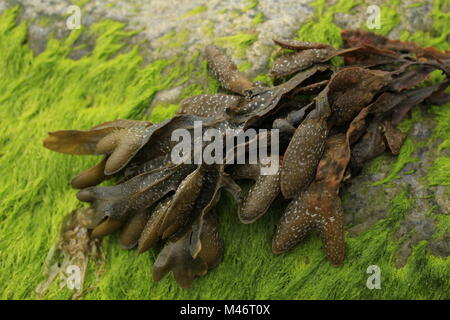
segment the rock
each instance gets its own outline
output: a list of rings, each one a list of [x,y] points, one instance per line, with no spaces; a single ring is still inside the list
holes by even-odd
[[[434,4],[430,1],[422,1],[419,3],[412,0],[402,1],[400,6],[402,11],[405,13],[402,17],[402,25],[407,31],[411,32],[415,32],[419,30],[424,31],[431,31],[432,20],[429,14],[432,10]]]
[[[441,186],[437,186],[434,194],[436,203],[437,203],[441,212],[445,214],[450,214],[450,195],[447,187]]]
[[[334,23],[342,29],[356,29],[364,26],[367,20],[367,5],[361,5],[352,9],[351,12],[339,12],[334,15]]]
[[[429,243],[429,247],[433,254],[439,256],[444,257],[448,257],[450,254],[450,249],[449,245],[450,241],[450,234],[448,233],[441,239],[432,239]]]

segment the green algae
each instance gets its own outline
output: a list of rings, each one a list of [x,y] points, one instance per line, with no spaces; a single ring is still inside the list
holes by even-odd
[[[399,174],[407,164],[418,161],[418,158],[412,156],[413,152],[416,150],[417,146],[412,140],[408,138],[404,143],[397,158],[397,161],[394,163],[392,168],[388,174],[385,178],[374,183],[371,185],[376,186],[390,182],[395,179],[399,177]]]
[[[88,2],[89,3],[90,0],[71,0],[71,1],[73,4],[78,6],[81,7],[85,6]]]
[[[216,45],[226,48],[230,48],[232,51],[232,55],[239,58],[242,58],[246,56],[246,49],[252,45],[258,38],[256,34],[248,33],[239,33],[234,35],[215,38],[213,41]]]
[[[160,38],[159,40],[163,42],[164,43],[164,47],[171,48],[182,48],[189,38],[189,30],[185,29],[178,32],[173,31],[169,32]]]
[[[268,85],[273,85],[273,78],[265,74],[262,74],[255,76],[253,79],[254,82],[259,81],[260,81]]]
[[[71,210],[80,206],[68,184],[71,178],[82,169],[94,164],[99,159],[56,154],[42,148],[41,142],[47,131],[72,128],[86,129],[98,123],[119,118],[142,118],[156,92],[181,85],[190,77],[207,80],[184,87],[180,98],[218,90],[218,82],[207,74],[206,63],[198,56],[192,58],[192,66],[164,60],[155,61],[144,67],[137,48],[118,54],[129,34],[122,30],[122,25],[109,21],[110,28],[96,28],[96,50],[76,61],[68,58],[75,41],[84,30],[73,32],[69,38],[61,41],[51,40],[46,50],[40,56],[34,56],[26,43],[26,24],[15,25],[18,7],[4,12],[0,20],[0,48],[4,54],[0,58],[0,123],[4,129],[0,141],[0,174],[8,179],[0,187],[0,256],[0,283],[2,290],[0,298],[35,298],[34,289],[43,278],[42,263],[49,248],[54,245],[63,216]],[[104,240],[105,261],[100,271],[91,264],[87,279],[87,287],[92,287],[82,298],[89,299],[353,299],[450,299],[448,291],[450,267],[449,260],[428,255],[425,241],[417,245],[404,268],[396,269],[393,265],[398,244],[392,241],[392,230],[413,205],[404,190],[392,202],[388,217],[380,221],[358,237],[347,237],[347,256],[343,267],[335,268],[327,262],[317,235],[311,235],[291,252],[281,256],[274,256],[270,250],[270,242],[284,205],[276,204],[270,213],[252,225],[240,224],[236,214],[236,205],[226,193],[218,205],[220,217],[220,230],[225,242],[225,258],[223,263],[195,282],[193,287],[187,290],[179,288],[170,276],[156,283],[151,280],[151,266],[157,256],[155,251],[142,255],[120,249],[115,235]],[[382,273],[381,290],[369,290],[365,284],[369,275],[366,271],[369,265],[379,265]],[[150,119],[156,123],[171,116],[178,106],[174,104],[160,104],[153,109]],[[309,26],[323,38],[312,37],[304,40],[331,42],[337,41],[338,31],[333,25],[323,32]],[[72,294],[71,290],[54,284],[45,299],[69,299]],[[249,43],[232,37],[221,41],[237,51],[246,49]],[[260,74],[256,79],[270,83],[272,78]],[[341,10],[353,7],[340,4]]]
[[[362,6],[365,8],[372,3],[361,0],[339,0],[333,5],[329,5],[326,0],[317,0],[311,3],[311,6],[316,9],[315,15],[311,19],[301,26],[297,33],[297,38],[306,41],[329,43],[336,47],[342,47],[342,40],[340,36],[341,29],[335,23],[334,18],[337,13],[351,13],[356,8]],[[383,35],[388,35],[394,28],[400,24],[400,16],[398,12],[401,1],[395,0],[393,1],[387,1],[380,6],[380,29],[374,29],[370,31]],[[360,28],[364,30],[369,30],[365,22]]]
[[[389,211],[390,215],[395,215],[397,218],[400,214],[400,216],[404,216],[407,212],[413,208],[414,204],[414,200],[410,195],[408,191],[409,190],[403,190],[392,199],[391,204]]]
[[[437,156],[427,176],[427,179],[430,185],[441,185],[450,186],[450,157],[447,149],[450,148],[450,109],[449,105],[436,107],[432,108],[432,112],[436,119],[436,125],[433,134],[433,139],[439,139],[441,142],[436,151]]]
[[[242,72],[244,72],[250,69],[254,65],[251,62],[247,61],[246,61],[242,63],[238,66],[238,70]]]
[[[429,182],[431,186],[439,185],[450,186],[450,158],[448,157],[438,157],[434,162],[427,177]]]
[[[245,0],[247,1],[243,1],[245,2],[245,7],[241,10],[244,11],[248,11],[257,7],[259,3],[259,1],[257,0]]]
[[[400,16],[398,12],[401,0],[393,0],[383,3],[380,7],[380,15],[381,19],[380,24],[380,29],[375,29],[370,31],[386,36],[396,27],[400,24]]]
[[[199,6],[187,12],[184,16],[185,17],[189,17],[194,16],[203,12],[207,11],[208,8],[206,6],[202,5],[203,6]]]
[[[0,108],[2,132],[0,144],[1,176],[6,177],[0,186],[1,256],[0,267],[2,271],[0,278],[2,299],[34,297],[33,290],[42,279],[42,264],[48,251],[55,243],[62,219],[66,213],[80,206],[67,183],[76,172],[95,163],[94,157],[73,157],[52,153],[42,147],[42,141],[48,131],[73,128],[86,129],[102,122],[122,118],[141,118],[156,92],[178,85],[187,79],[184,71],[171,61],[157,60],[142,68],[143,60],[136,47],[119,55],[118,51],[124,48],[124,40],[135,34],[124,30],[124,25],[113,21],[103,21],[86,30],[75,30],[68,38],[61,40],[51,39],[43,53],[35,56],[27,44],[27,29],[25,21],[17,26],[15,21],[20,9],[15,7],[4,11],[0,24],[0,49],[3,53],[0,59],[1,74],[0,79]],[[69,55],[82,32],[88,32],[96,36],[95,45],[91,52],[77,60],[70,59]],[[68,289],[52,291],[48,297],[70,298]]]
[[[206,24],[202,26],[202,31],[204,35],[208,38],[212,38],[214,34],[214,23],[211,21],[209,21],[205,23]]]
[[[336,4],[329,6],[326,0],[316,0],[310,4],[316,9],[316,12],[312,18],[304,24],[302,26],[297,33],[296,38],[306,41],[328,43],[336,47],[342,47],[342,40],[340,34],[341,30],[334,22],[334,15],[337,13],[346,13],[362,3],[362,1],[356,0],[339,0]]]
[[[417,2],[415,3],[410,4],[406,7],[409,8],[415,8],[423,6],[424,5],[420,2]]]
[[[263,23],[265,21],[265,17],[263,13],[261,12],[259,13],[257,13],[253,19],[251,21],[251,25],[253,26]]]
[[[174,104],[158,104],[154,109],[150,117],[150,122],[154,123],[158,123],[163,121],[174,116],[179,106],[180,105]]]
[[[384,164],[386,159],[387,159],[387,154],[382,154],[369,162],[363,169],[366,172],[370,174],[375,174],[379,172]]]

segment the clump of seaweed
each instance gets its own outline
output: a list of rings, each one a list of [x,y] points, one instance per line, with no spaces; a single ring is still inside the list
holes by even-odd
[[[290,201],[277,227],[271,250],[276,254],[286,252],[300,242],[309,231],[316,230],[322,239],[327,257],[332,264],[338,266],[344,262],[345,253],[343,212],[339,192],[342,182],[357,174],[367,161],[388,150],[397,155],[406,135],[396,127],[406,117],[413,106],[421,103],[439,105],[450,101],[450,95],[444,91],[450,83],[450,52],[441,52],[433,48],[422,48],[415,44],[391,40],[371,33],[359,31],[342,31],[345,49],[339,50],[329,45],[291,40],[274,40],[286,51],[276,60],[270,73],[275,79],[275,86],[250,81],[220,48],[208,45],[204,53],[212,73],[219,81],[225,93],[197,95],[183,100],[176,116],[159,124],[132,120],[116,120],[104,123],[86,131],[51,131],[43,146],[55,151],[70,154],[95,154],[103,157],[99,164],[83,172],[72,180],[72,186],[80,190],[76,197],[91,206],[78,211],[76,220],[88,232],[70,234],[76,238],[78,234],[84,239],[75,239],[63,248],[70,261],[71,244],[88,243],[118,231],[120,245],[126,249],[136,248],[140,254],[160,243],[165,243],[153,266],[153,279],[158,281],[171,271],[180,287],[189,287],[196,276],[204,275],[223,259],[223,243],[218,232],[216,207],[223,188],[231,193],[239,204],[238,216],[243,223],[252,223],[265,214],[275,199],[280,198]],[[170,137],[176,128],[194,132],[199,121],[203,135],[209,129],[215,129],[221,134],[215,139],[224,140],[229,129],[279,129],[280,170],[270,175],[260,174],[263,164],[173,163],[171,154],[176,144]],[[426,76],[438,69],[447,77],[441,83],[430,85]],[[237,182],[240,178],[255,180],[247,195],[243,195]],[[191,141],[192,157],[207,147],[202,141]],[[344,57],[343,67],[333,66],[329,61],[336,56]],[[111,177],[117,182],[111,186],[97,186]],[[89,255],[85,254],[77,264],[84,264]],[[243,150],[248,153],[250,148],[247,143]],[[230,156],[238,157],[236,148]]]

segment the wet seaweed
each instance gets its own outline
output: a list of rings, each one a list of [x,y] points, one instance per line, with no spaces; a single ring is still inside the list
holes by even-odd
[[[104,123],[87,131],[70,130],[51,132],[44,142],[45,148],[68,154],[95,154],[103,157],[99,164],[83,172],[72,180],[72,187],[80,189],[78,199],[89,204],[88,208],[78,211],[76,221],[87,230],[83,234],[85,244],[118,231],[120,246],[143,253],[160,243],[164,245],[153,266],[153,278],[158,281],[171,271],[180,287],[189,287],[196,276],[204,275],[223,259],[223,244],[217,229],[218,220],[214,210],[225,188],[239,203],[238,216],[242,223],[252,223],[264,215],[277,197],[290,202],[279,223],[272,244],[274,254],[286,252],[302,240],[309,231],[317,230],[323,242],[326,255],[332,264],[338,266],[344,262],[345,254],[343,211],[339,191],[342,181],[358,173],[367,161],[388,150],[397,155],[406,137],[397,127],[414,105],[449,101],[445,90],[449,83],[449,52],[441,52],[433,48],[423,48],[415,44],[392,40],[363,31],[343,31],[342,36],[346,49],[338,50],[329,45],[289,40],[274,40],[283,48],[295,51],[283,55],[275,61],[271,75],[282,80],[278,85],[269,86],[249,80],[236,66],[220,47],[207,46],[205,56],[211,72],[230,94],[204,94],[185,99],[175,117],[158,124],[143,121],[117,120]],[[202,134],[212,127],[220,132],[218,139],[224,141],[228,129],[280,129],[280,168],[275,174],[261,175],[261,164],[239,164],[173,163],[170,155],[176,144],[170,137],[175,129],[195,130],[195,122],[202,122]],[[433,86],[427,82],[428,74],[439,69],[447,79]],[[247,194],[243,194],[235,180],[250,179],[255,181]],[[191,144],[191,156],[195,157],[207,147],[203,142],[193,140]],[[329,59],[339,55],[343,55],[345,63],[342,67],[331,66]],[[98,186],[103,180],[115,178],[113,186]],[[244,153],[249,152],[251,143],[245,143]],[[63,252],[71,253],[70,247]],[[237,149],[231,156],[237,156]]]

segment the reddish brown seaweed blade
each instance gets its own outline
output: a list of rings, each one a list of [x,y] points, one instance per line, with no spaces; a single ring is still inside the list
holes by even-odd
[[[128,220],[125,224],[120,232],[119,239],[120,245],[125,249],[131,249],[135,247],[149,218],[149,215],[147,211],[142,211],[137,213],[130,218]]]
[[[360,47],[355,47],[355,50],[343,52],[341,54],[344,58],[345,65],[352,65],[370,67],[403,62],[404,60],[399,54],[393,51],[388,50],[384,50],[370,45],[364,45]]]
[[[326,253],[327,258],[333,265],[338,266],[342,265],[344,261],[345,255],[344,228],[343,210],[340,198],[337,196],[333,199],[333,203],[331,207],[328,215],[322,219],[322,223],[318,226],[319,233],[324,245],[324,249]]]
[[[272,203],[280,193],[280,171],[272,175],[259,175],[254,185],[251,187],[247,196],[244,200],[238,214],[240,221],[245,224],[249,224],[254,222],[266,213]]]
[[[186,176],[193,171],[193,166],[189,165],[165,167],[135,177],[119,185],[104,187],[91,187],[80,191],[77,196],[80,201],[92,202],[92,207],[97,213],[100,216],[112,218],[115,220],[126,221],[133,212],[139,211],[147,209],[171,192],[175,190]]]
[[[340,183],[343,179],[344,173],[350,157],[350,152],[346,135],[342,134],[338,134],[328,138],[323,157],[321,159],[317,168],[316,180],[304,191],[299,194],[289,205],[282,217],[278,226],[272,245],[272,249],[274,253],[281,253],[290,249],[304,238],[307,232],[312,229],[318,230],[324,243],[324,247],[328,258],[333,264],[338,265],[342,264],[344,256],[343,217],[343,212],[338,193]]]
[[[387,41],[387,38],[373,33],[359,30],[341,30],[341,38],[343,39],[345,47],[354,47],[361,46],[367,44],[371,45],[375,47],[383,47]]]
[[[159,254],[153,266],[152,272],[153,280],[158,281],[162,279],[167,273],[172,272],[178,285],[183,288],[187,288],[191,286],[195,276],[200,276],[207,273],[207,264],[199,258],[193,259],[189,252],[189,241],[184,237],[174,242],[167,242],[162,250]]]
[[[326,121],[330,114],[330,109],[328,101],[328,97],[329,87],[327,86],[315,99],[311,104],[315,104],[315,109],[311,111],[295,131],[283,156],[283,163],[281,167],[281,190],[284,197],[293,196],[307,186],[314,177],[317,164],[322,154],[324,143],[328,130],[328,125]],[[308,104],[305,108],[309,108]]]
[[[98,142],[96,149],[96,153],[101,154],[110,154],[110,155],[105,166],[105,174],[108,175],[114,174],[123,168],[143,145],[146,141],[147,135],[146,136],[147,127],[133,127],[115,131],[108,135]]]
[[[184,286],[190,284],[195,275],[201,275],[204,273],[195,273],[199,270],[203,270],[203,262],[198,260],[198,256],[202,252],[204,244],[202,238],[207,214],[216,206],[220,196],[220,188],[225,187],[228,182],[223,175],[223,165],[213,165],[207,166],[205,165],[201,167],[202,186],[198,191],[198,195],[195,199],[195,204],[189,215],[189,223],[184,223],[183,227],[170,237],[166,246],[161,253],[161,260],[158,256],[159,263],[155,264],[154,275],[158,280],[162,277],[171,269],[178,283]],[[194,178],[188,182],[195,182]],[[179,222],[174,221],[176,225]]]
[[[422,56],[428,59],[434,59],[445,60],[449,60],[450,58],[450,51],[447,51],[443,52],[433,47],[424,47],[426,48],[421,48],[421,50],[419,50],[419,56]]]
[[[300,193],[297,198],[294,199],[290,202],[279,223],[274,237],[272,241],[272,252],[275,254],[280,254],[286,252],[302,240],[306,235],[314,226],[314,220],[307,210],[306,206],[308,205],[306,199],[309,195],[309,191],[307,190]]]
[[[127,181],[136,176],[165,167],[173,165],[170,160],[172,155],[168,153],[167,154],[161,155],[147,161],[146,159],[142,160],[143,159],[132,159],[136,161],[130,162],[124,169],[123,173],[123,177],[118,182],[119,184]]]
[[[52,132],[49,133],[49,137],[44,141],[44,146],[54,151],[72,154],[111,154],[108,158],[104,166],[104,175],[111,175],[121,170],[144,144],[147,137],[146,130],[152,124],[148,122],[128,120],[116,120],[101,124],[88,131],[77,131],[73,130]],[[75,181],[75,185],[82,186],[84,185],[83,179],[92,179],[93,182],[86,181],[86,185],[96,182],[92,174],[96,173],[97,181],[104,178],[96,171],[99,167],[95,167],[93,171],[85,172],[82,177],[77,177],[82,181]]]
[[[174,130],[179,129],[185,129],[189,131],[191,135],[196,122],[201,122],[203,128],[208,128],[218,124],[218,120],[214,119],[185,114],[183,115],[177,115],[169,119],[152,126],[146,132],[142,147],[147,146],[147,147],[139,149],[139,153],[135,155],[140,159],[135,159],[134,156],[128,160],[131,161],[129,162],[155,159],[159,157],[162,157],[168,154],[170,155],[173,149],[179,142],[172,140]]]
[[[306,86],[297,88],[296,90],[292,92],[292,96],[294,96],[302,94],[313,94],[319,92],[325,88],[329,82],[329,80],[323,80]]]
[[[238,109],[240,104],[243,102],[243,97],[233,95],[219,94],[201,94],[203,95],[198,95],[184,99],[180,104],[180,108],[177,112],[177,114],[189,114],[198,116],[203,117],[217,117],[226,116],[226,109]]]
[[[298,73],[286,82],[275,87],[269,89],[264,92],[257,95],[239,110],[245,115],[241,115],[245,122],[244,129],[248,128],[268,115],[276,111],[278,107],[280,99],[286,94],[293,90],[302,83],[311,77],[319,71],[324,71],[329,68],[325,66],[316,66]]]
[[[439,86],[439,88],[428,97],[424,100],[424,103],[430,105],[443,105],[449,102],[450,102],[450,94],[446,92],[447,87],[450,85],[450,81],[448,78],[446,81],[442,82]]]
[[[358,115],[353,119],[349,126],[346,133],[347,141],[349,147],[357,141],[365,131],[366,129],[366,118],[369,114],[371,109],[371,105],[367,107],[362,109]]]
[[[104,173],[105,165],[106,165],[107,157],[105,157],[102,161],[93,167],[86,170],[79,174],[74,178],[72,179],[71,184],[73,188],[77,189],[81,189],[97,185],[102,182],[108,178]]]
[[[381,130],[381,126],[378,120],[374,119],[369,125],[366,132],[358,142],[353,146],[352,151],[352,164],[357,167],[361,168],[365,162],[383,153],[386,147],[384,142],[383,135]]]
[[[321,118],[317,119],[310,119],[306,118],[299,126],[295,132],[284,155],[283,165],[281,169],[281,190],[284,197],[288,199],[292,198],[307,186],[311,182],[315,175],[317,165],[323,152],[324,144],[327,133],[327,125],[325,119]]]
[[[330,50],[329,55],[319,62],[325,62],[329,60],[334,57],[348,54],[352,52],[356,51],[360,49],[359,47],[354,47],[356,48],[350,48],[342,49],[331,51]]]
[[[313,182],[307,189],[299,194],[298,197],[291,202],[283,215],[277,228],[275,236],[272,242],[272,249],[273,253],[278,254],[288,251],[302,240],[310,230],[317,229],[321,236],[328,259],[335,265],[339,265],[343,263],[344,255],[343,220],[343,211],[340,205],[340,200],[336,194],[332,194],[325,188],[323,183],[317,182]]]
[[[223,173],[222,180],[221,184],[226,191],[231,195],[238,206],[238,210],[243,198],[242,194],[242,190],[240,186],[226,173]]]
[[[136,126],[147,126],[151,125],[149,122],[119,119],[117,120],[106,122],[96,126],[91,129],[86,131],[70,130],[66,130],[53,132],[49,132],[49,137],[44,140],[44,147],[45,147],[51,150],[63,153],[83,155],[90,154],[96,154],[96,146],[99,141],[107,135],[116,130]]]
[[[208,265],[208,269],[214,268],[216,266],[222,261],[223,257],[223,242],[219,235],[218,228],[218,222],[217,216],[214,212],[210,214],[207,214],[204,218],[201,235],[201,242],[202,244],[200,252],[198,253],[198,257]]]
[[[53,151],[69,154],[84,155],[95,154],[95,149],[98,142],[104,137],[116,129],[112,128],[106,128],[97,130],[89,131],[67,130],[51,132],[47,133],[50,135],[43,142],[44,147]]]
[[[295,50],[316,49],[323,49],[328,48],[331,46],[325,44],[309,42],[305,42],[297,40],[289,39],[273,39],[274,43],[275,43],[283,48]]]
[[[218,233],[215,218],[210,215],[198,218],[187,232],[182,237],[168,241],[158,256],[153,266],[153,279],[158,281],[164,277],[167,273],[172,272],[177,283],[183,288],[190,287],[195,276],[201,276],[206,274],[209,268],[215,267],[222,259],[223,253],[223,245]],[[200,250],[196,256],[192,256],[190,248],[193,246],[192,239],[195,238],[193,235],[195,229],[200,231],[200,241],[202,244]]]
[[[434,92],[439,88],[439,85],[435,85],[433,86],[425,87],[404,91],[403,94],[405,98],[400,104],[396,106],[395,110],[393,110],[392,119],[392,124],[395,126],[399,124],[406,116],[409,112],[413,106],[421,103]]]
[[[404,133],[396,127],[388,120],[384,120],[382,123],[384,136],[386,140],[388,146],[392,153],[392,154],[397,155],[399,154],[401,146],[402,146],[404,141],[406,138],[406,134]]]
[[[439,106],[447,104],[449,101],[450,103],[450,94],[446,92],[442,91],[439,91],[434,93],[427,98],[425,99],[424,103],[428,105],[434,105]]]
[[[105,169],[105,174],[110,175],[122,170],[137,154],[146,144],[152,145],[152,148],[146,148],[144,154],[146,159],[152,159],[161,156],[170,152],[172,148],[177,143],[171,140],[173,130],[181,128],[191,130],[194,126],[195,121],[201,121],[204,127],[210,126],[216,120],[189,115],[177,115],[177,116],[157,124],[150,126],[137,126],[120,130],[107,136],[98,143],[96,153],[112,153],[109,157]]]
[[[415,62],[413,64],[428,66],[432,67],[436,69],[440,70],[446,75],[447,79],[450,79],[450,59],[442,61],[442,60],[437,59],[435,60],[429,60],[425,61]]]
[[[245,95],[253,89],[254,85],[246,76],[239,72],[236,65],[232,61],[219,47],[212,45],[208,45],[205,50],[206,59],[215,77],[219,80],[221,84],[224,88],[239,94],[241,95]]]
[[[345,134],[341,133],[328,137],[325,146],[323,155],[318,165],[315,180],[318,181],[322,181],[325,183],[324,190],[326,189],[330,194],[334,194],[337,196],[340,184],[344,177],[344,174],[350,159],[350,155],[349,138],[353,131],[354,130],[349,131]]]
[[[399,93],[387,92],[382,93],[370,106],[370,113],[374,115],[378,119],[382,119],[391,115],[393,124],[396,125],[403,120],[413,106],[423,102],[439,90],[440,85],[434,85],[436,86],[420,87],[413,89],[403,91]]]
[[[391,113],[393,109],[401,103],[406,97],[402,94],[387,92],[383,92],[370,106],[370,113],[374,115],[378,118],[382,118],[386,116]]]
[[[395,77],[393,82],[390,84],[389,88],[394,91],[399,92],[411,88],[425,80],[430,73],[437,68],[427,65],[411,65],[409,69]]]
[[[360,30],[341,30],[341,36],[343,40],[346,47],[354,47],[368,45],[375,47],[379,49],[395,51],[400,51],[404,53],[409,53],[416,46],[411,46],[410,43],[403,43],[399,41],[393,41],[383,36],[379,35],[373,33]]]
[[[225,186],[228,182],[224,177],[223,172],[223,166],[220,165],[204,166],[205,173],[204,176],[204,185],[196,202],[193,214],[197,222],[192,225],[192,233],[190,237],[190,243],[189,250],[192,257],[196,258],[199,253],[202,249],[203,244],[201,240],[205,218],[216,205],[220,197],[220,189]]]
[[[245,165],[244,169],[236,169],[239,175],[239,171],[243,174],[247,174],[243,171],[248,170],[255,170],[255,168],[251,168],[249,164],[245,164],[245,159],[248,153],[254,152],[258,152],[258,141],[262,141],[264,138],[269,144],[271,141],[271,131],[265,131],[254,135],[247,138],[245,136],[244,131],[236,133],[238,143],[233,147],[229,149],[224,157],[228,164],[235,163],[239,166]]]
[[[203,186],[203,177],[204,173],[200,165],[195,171],[191,173],[182,181],[173,197],[169,208],[167,209],[160,227],[161,229],[161,238],[166,239],[184,226],[188,220],[193,209],[197,198]]]
[[[357,48],[352,48],[337,50],[329,46],[324,49],[309,49],[301,51],[290,53],[285,54],[281,56],[276,59],[269,74],[275,77],[282,77],[287,76],[299,71],[305,70],[316,64],[320,63],[324,63],[336,56],[343,55],[359,49]]]
[[[160,168],[147,172],[143,173],[132,178],[121,184],[110,186],[98,186],[86,188],[81,190],[77,193],[77,197],[80,201],[94,203],[92,202],[99,201],[117,199],[123,199],[135,195],[139,196],[145,192],[159,186],[164,182],[168,181],[176,177],[177,179],[181,178],[176,171],[178,166],[174,165]]]
[[[138,242],[138,254],[143,253],[151,248],[160,240],[162,232],[161,231],[161,225],[163,221],[168,208],[169,208],[172,199],[172,195],[160,201],[156,206],[152,212],[149,219],[143,229]]]
[[[108,218],[102,222],[97,226],[94,228],[91,234],[91,237],[96,238],[104,237],[105,236],[113,233],[120,229],[124,223],[124,221]]]
[[[321,204],[320,218],[317,224],[317,228],[324,244],[324,248],[328,259],[333,265],[338,266],[343,263],[345,254],[344,231],[344,214],[340,198],[338,194],[340,185],[344,177],[345,172],[350,160],[351,153],[350,148],[350,141],[358,132],[362,125],[363,119],[368,115],[368,110],[363,109],[357,117],[352,122],[346,134],[337,134],[328,138],[325,148],[324,155],[319,163],[315,180],[322,184],[321,188],[326,195]]]
[[[330,51],[334,52],[337,51],[333,48],[326,49],[313,49],[305,50],[297,52],[289,53],[281,56],[276,59],[269,74],[275,77],[282,77],[290,75],[296,72],[304,70],[309,68],[316,63],[326,61],[328,56],[330,55]]]
[[[334,124],[341,125],[348,123],[359,113],[361,109],[368,105],[372,100],[375,94],[384,86],[391,82],[391,73],[377,70],[371,70],[358,67],[348,67],[334,74],[328,86],[329,90],[328,98],[333,111],[332,120]]]
[[[412,42],[404,42],[397,40],[391,40],[383,36],[374,34],[374,33],[357,30],[344,30],[340,33],[345,45],[351,47],[359,46],[367,44],[383,49],[405,53],[412,53],[419,57],[423,57],[427,59],[450,59],[450,52],[443,52],[431,47],[423,48]]]

